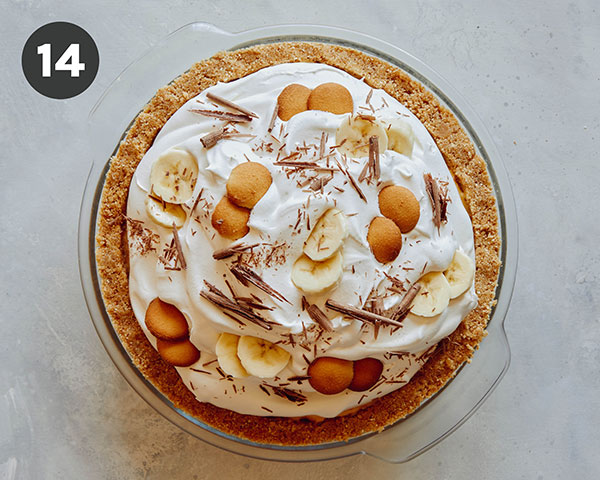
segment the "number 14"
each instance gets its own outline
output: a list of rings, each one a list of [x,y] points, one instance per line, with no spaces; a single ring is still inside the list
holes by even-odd
[[[71,77],[79,77],[80,72],[85,70],[85,63],[79,62],[80,44],[70,44],[54,65],[54,69],[57,71],[70,71]],[[37,53],[42,56],[42,77],[51,77],[51,44],[47,43],[37,47]]]

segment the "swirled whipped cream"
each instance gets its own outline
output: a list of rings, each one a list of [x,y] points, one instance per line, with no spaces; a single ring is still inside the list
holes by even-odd
[[[130,232],[130,298],[135,315],[153,346],[157,342],[143,320],[150,302],[157,297],[181,310],[189,324],[189,339],[201,353],[198,361],[189,367],[176,367],[179,375],[198,400],[244,414],[286,416],[317,415],[330,418],[402,387],[418,370],[440,340],[452,332],[478,301],[473,284],[436,316],[425,317],[407,313],[401,328],[364,322],[326,308],[326,299],[366,310],[375,294],[386,312],[394,309],[404,297],[399,285],[411,286],[429,272],[444,272],[450,265],[457,250],[474,260],[472,225],[443,157],[425,127],[407,108],[382,90],[378,90],[334,67],[320,64],[294,63],[270,67],[229,83],[219,83],[189,100],[167,121],[138,166],[130,186],[126,216],[149,233],[153,247],[140,252],[135,243],[142,241]],[[311,89],[328,81],[343,85],[351,93],[355,113],[385,121],[400,118],[413,129],[414,143],[410,156],[388,149],[379,153],[380,174],[376,181],[358,181],[367,158],[344,156],[336,146],[336,131],[348,116],[311,109],[297,114],[288,121],[271,120],[281,89],[295,82]],[[145,202],[152,189],[150,176],[153,163],[170,148],[186,151],[197,160],[198,174],[191,199],[182,205],[186,219],[177,231],[186,268],[168,260],[173,250],[173,229],[158,225],[147,213]],[[348,233],[343,245],[343,272],[336,286],[322,293],[307,295],[291,281],[292,266],[303,253],[304,243],[318,219],[332,207],[344,212]],[[271,172],[272,185],[250,212],[249,233],[236,243],[220,236],[210,223],[214,207],[226,193],[226,183],[234,167],[246,161],[261,163]],[[419,202],[420,216],[416,227],[402,236],[402,247],[396,259],[384,265],[376,260],[366,239],[371,220],[379,215],[378,194],[387,184],[409,188]],[[290,359],[285,368],[272,378],[234,378],[220,369],[214,348],[222,332],[264,338],[290,353]],[[315,358],[325,356],[351,360],[375,358],[384,364],[379,382],[365,392],[346,391],[326,396],[314,390],[307,378],[307,368]],[[270,327],[251,322],[219,307],[199,294],[208,287],[206,281],[227,295],[251,298],[265,307],[257,311]],[[206,97],[208,91],[255,113],[259,117],[246,122],[231,123],[192,112],[198,109],[225,110]],[[423,175],[429,174],[445,187],[447,221],[436,227],[434,213]],[[243,285],[229,270],[239,257],[286,301],[274,297],[251,284]],[[332,331],[325,330],[307,314],[302,299],[319,306],[330,319]],[[200,138],[223,127],[236,135],[222,138],[212,148],[205,148]],[[224,259],[213,259],[213,252],[241,243],[256,247]],[[276,165],[286,158],[319,163],[323,171]],[[326,184],[313,190],[310,179],[319,175],[327,179]],[[364,198],[352,184],[351,176]]]

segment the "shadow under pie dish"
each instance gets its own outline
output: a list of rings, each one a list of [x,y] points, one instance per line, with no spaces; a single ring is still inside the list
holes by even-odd
[[[471,355],[484,335],[498,277],[500,245],[496,207],[485,165],[454,117],[422,86],[395,67],[356,50],[338,46],[287,42],[214,55],[159,91],[133,123],[107,173],[98,224],[97,262],[106,308],[120,338],[136,366],[176,406],[221,431],[262,443],[290,445],[317,444],[350,439],[388,426],[415,410],[424,400],[439,390]],[[456,252],[478,263],[472,283],[444,306],[436,315],[397,312],[415,283],[432,298],[452,276],[448,270]],[[286,120],[272,116],[283,89],[296,83],[318,93],[321,85],[342,85],[352,98],[352,107],[309,102]],[[191,195],[185,200],[149,183],[154,165],[186,165],[191,157],[198,163],[197,173],[183,166]],[[146,319],[149,304],[157,298],[176,308],[189,324],[171,337]],[[261,368],[247,358],[249,350],[266,346],[291,354],[284,367],[262,379]],[[293,268],[300,260],[328,270],[337,269],[343,273],[319,286],[322,278],[293,281]],[[394,208],[409,191],[418,202],[418,219],[412,229],[393,216]],[[199,358],[186,357],[178,374],[163,346],[187,342],[198,350]],[[237,356],[243,372],[216,357],[217,343],[227,353],[241,338],[245,350]],[[231,178],[254,179],[251,187],[236,188],[246,194],[261,185],[262,196],[253,204],[240,199]],[[264,166],[264,170],[235,175],[234,169],[245,164]],[[242,228],[218,229],[239,216]],[[226,202],[225,214],[214,220],[218,203]],[[418,246],[433,238],[425,255]],[[242,119],[245,108],[259,118]],[[317,368],[329,358],[335,359],[328,368]],[[171,292],[169,284],[189,284]],[[379,142],[382,137],[399,152]],[[385,317],[402,325],[385,324]],[[271,182],[263,182],[266,169]],[[226,114],[217,118],[205,112]],[[324,98],[336,98],[335,90]]]

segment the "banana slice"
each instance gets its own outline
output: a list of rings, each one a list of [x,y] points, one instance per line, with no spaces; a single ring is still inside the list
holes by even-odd
[[[237,348],[237,355],[244,369],[250,374],[260,378],[268,378],[273,377],[285,368],[290,358],[290,354],[285,350],[266,340],[257,337],[249,336],[240,336]]]
[[[248,377],[248,373],[241,363],[237,353],[240,336],[224,332],[220,335],[216,345],[215,351],[219,365],[225,373],[236,378]]]
[[[346,220],[344,213],[337,209],[332,208],[326,211],[317,222],[305,243],[303,251],[308,257],[314,261],[322,261],[334,255],[342,244],[347,235]]]
[[[377,136],[379,143],[379,152],[382,153],[388,148],[388,139],[385,128],[381,123],[374,119],[359,115],[346,117],[336,131],[336,144],[341,145],[338,149],[342,152],[352,157],[364,157],[369,155],[369,140],[371,136]]]
[[[157,196],[167,202],[178,204],[182,204],[189,200],[192,196],[198,173],[198,167],[195,157],[186,151],[177,149],[171,149],[161,155],[154,163],[151,168],[150,179],[152,191]]]
[[[407,121],[397,118],[388,123],[387,130],[388,148],[406,156],[410,157],[412,154],[415,138],[412,128]]]
[[[473,281],[475,270],[474,264],[470,257],[457,250],[449,267],[444,273],[450,287],[450,299],[456,298],[469,289]]]
[[[442,272],[431,272],[420,278],[418,282],[422,287],[413,301],[410,311],[416,315],[424,317],[432,317],[438,315],[448,306],[450,298],[450,286],[446,278]]]
[[[302,255],[294,264],[292,268],[291,278],[296,287],[310,294],[320,293],[336,285],[342,274],[343,268],[343,258],[339,249],[333,256],[322,262],[316,262],[312,260],[306,255]]]
[[[183,208],[179,205],[165,202],[161,202],[149,196],[146,199],[146,210],[151,219],[156,223],[167,228],[171,228],[174,223],[178,229],[184,225],[186,218],[186,214]]]

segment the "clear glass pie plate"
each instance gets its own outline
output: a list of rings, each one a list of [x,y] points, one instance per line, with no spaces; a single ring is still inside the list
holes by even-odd
[[[311,25],[289,25],[271,26],[235,33],[227,32],[207,23],[193,23],[183,27],[168,36],[127,67],[110,85],[89,114],[90,151],[92,163],[81,206],[78,237],[80,275],[88,308],[95,328],[110,357],[123,376],[145,401],[167,419],[190,434],[210,444],[235,453],[263,459],[285,461],[310,461],[330,459],[359,454],[366,454],[391,462],[405,462],[424,452],[452,433],[471,416],[496,387],[508,368],[511,354],[503,326],[513,290],[517,263],[517,228],[516,211],[509,181],[500,157],[485,127],[469,105],[447,82],[425,64],[400,48],[370,36],[339,28]],[[109,160],[133,120],[160,87],[167,84],[201,60],[221,51],[280,41],[295,41],[329,43],[347,46],[380,58],[400,68],[427,88],[454,114],[471,138],[479,155],[485,160],[493,184],[501,226],[501,269],[496,303],[487,329],[488,333],[470,363],[462,367],[454,379],[409,416],[379,433],[366,435],[350,441],[309,446],[281,446],[256,443],[224,434],[179,410],[138,371],[120,342],[107,315],[101,293],[95,258],[95,239],[98,208]]]

